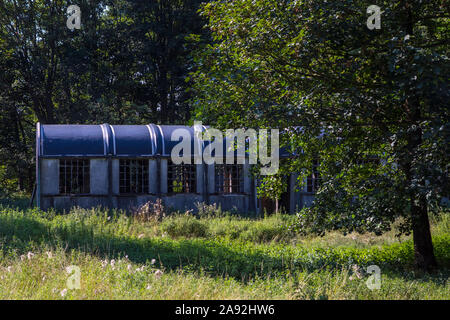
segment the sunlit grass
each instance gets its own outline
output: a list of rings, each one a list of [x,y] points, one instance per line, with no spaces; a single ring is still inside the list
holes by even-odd
[[[118,212],[74,209],[71,213],[63,215],[34,209],[24,210],[3,206],[0,210],[0,299],[450,299],[450,291],[447,280],[450,262],[450,238],[448,213],[431,219],[435,252],[441,268],[436,274],[429,276],[415,271],[413,264],[413,250],[410,237],[395,238],[395,230],[382,236],[330,233],[323,237],[300,237],[287,228],[294,220],[294,216],[274,215],[256,220],[228,215],[200,218],[183,215],[168,216],[161,221],[151,220],[145,222]],[[371,264],[379,264],[382,274],[381,290],[369,290],[365,283],[369,276],[364,269]],[[67,290],[67,269],[71,264],[81,268],[81,290]]]

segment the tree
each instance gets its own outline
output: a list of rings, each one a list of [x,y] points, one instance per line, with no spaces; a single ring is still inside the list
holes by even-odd
[[[302,213],[299,226],[321,234],[326,230],[335,230],[382,233],[389,229],[393,221],[402,219],[402,232],[413,232],[416,265],[427,272],[436,267],[428,217],[428,212],[440,210],[442,198],[449,196],[449,108],[449,10],[447,1],[383,1],[378,4],[382,9],[381,29],[369,30],[366,24],[368,16],[365,10],[373,3],[358,0],[315,1],[236,0],[211,2],[203,7],[202,14],[208,19],[215,43],[204,47],[197,59],[199,70],[194,76],[196,83],[196,116],[219,126],[270,127],[284,129],[283,143],[303,152],[291,161],[291,169],[301,173],[301,179],[311,171],[311,161],[319,159],[322,183],[313,206]]]
[[[34,173],[33,164],[35,129],[35,123],[88,123],[139,124],[153,122],[168,124],[184,122],[190,119],[189,94],[186,90],[191,84],[186,79],[189,72],[193,70],[191,35],[202,41],[208,40],[208,33],[202,29],[203,21],[197,13],[200,0],[141,1],[129,0],[80,0],[75,3],[65,0],[0,0],[0,125],[0,145],[1,175],[10,176],[20,190],[32,188]],[[81,9],[81,29],[69,30],[66,25],[68,6],[76,3]]]

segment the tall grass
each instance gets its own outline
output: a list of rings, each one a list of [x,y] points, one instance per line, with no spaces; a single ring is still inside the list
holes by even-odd
[[[413,246],[410,238],[397,239],[391,234],[374,239],[366,235],[352,235],[344,236],[333,233],[321,238],[312,237],[302,238],[290,231],[288,227],[295,217],[286,215],[275,215],[255,220],[224,214],[214,217],[195,217],[191,215],[174,215],[158,220],[143,221],[116,211],[75,209],[64,215],[32,209],[22,210],[0,205],[0,298],[63,298],[61,294],[67,278],[64,268],[73,263],[81,267],[83,277],[82,290],[69,290],[64,298],[89,298],[220,299],[225,298],[248,299],[278,298],[287,299],[369,299],[390,298],[401,299],[450,298],[447,279],[450,262],[450,235],[448,227],[448,215],[433,218],[433,239],[435,250],[441,269],[436,275],[428,276],[415,272],[413,264]],[[366,266],[375,264],[381,267],[384,283],[381,291],[372,292],[363,284],[368,275],[364,273]],[[354,276],[355,265],[360,271]],[[156,277],[157,269],[164,273]],[[48,257],[47,252],[51,252],[52,258]]]

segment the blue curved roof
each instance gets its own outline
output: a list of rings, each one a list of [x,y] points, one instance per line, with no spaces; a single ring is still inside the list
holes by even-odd
[[[99,157],[111,155],[115,156],[132,157],[143,157],[160,155],[169,157],[174,146],[187,136],[191,141],[191,152],[193,155],[196,150],[200,155],[203,150],[203,144],[195,136],[193,127],[168,125],[157,125],[153,124],[143,125],[111,125],[107,124],[97,125],[56,125],[38,124],[37,129],[37,138],[39,149],[39,156],[48,157],[72,157],[82,156]],[[172,141],[172,136],[180,138],[176,141]],[[205,131],[205,127],[201,127],[197,130]]]
[[[128,157],[137,157],[170,156],[173,148],[187,135],[191,140],[191,155],[201,155],[209,141],[202,142],[195,138],[195,132],[194,127],[171,125],[157,125],[153,124],[143,125],[111,125],[107,124],[95,125],[59,125],[41,124],[37,123],[37,133],[38,155],[42,157],[103,157],[107,156]],[[280,151],[280,157],[287,156],[286,150],[283,147]],[[199,131],[204,131],[208,127],[203,126],[196,128]],[[172,142],[172,137],[177,138]],[[224,138],[224,147],[226,143]],[[224,148],[224,156],[226,152]]]

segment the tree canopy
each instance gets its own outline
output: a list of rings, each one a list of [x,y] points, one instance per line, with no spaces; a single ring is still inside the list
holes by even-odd
[[[191,108],[188,102],[190,96],[186,89],[191,85],[185,78],[193,69],[192,47],[196,42],[190,40],[204,41],[209,38],[203,27],[204,21],[197,13],[201,0],[158,0],[152,1],[118,0],[73,1],[57,0],[0,0],[0,190],[31,190],[34,179],[34,156],[35,122],[50,123],[93,123],[138,124],[151,122],[168,124],[183,123],[190,119]],[[68,7],[73,4],[79,5],[81,12],[81,29],[70,30],[66,25]]]
[[[413,232],[417,264],[424,269],[432,269],[435,265],[428,219],[428,210],[438,210],[444,198],[449,196],[449,78],[449,9],[447,1],[381,1],[381,28],[370,30],[366,24],[370,1],[314,1],[235,0],[210,2],[202,7],[202,15],[206,17],[215,42],[203,47],[197,58],[199,70],[194,75],[196,116],[219,126],[268,127],[283,129],[283,143],[301,151],[286,167],[292,172],[300,172],[299,185],[310,171],[312,161],[318,158],[322,183],[312,207],[303,211],[298,228],[323,234],[325,230],[337,230],[381,233],[389,230],[392,223],[400,218],[403,222],[402,232]]]

